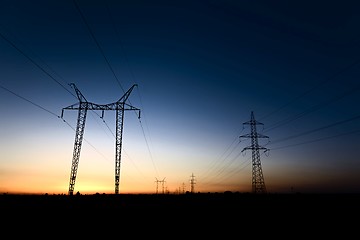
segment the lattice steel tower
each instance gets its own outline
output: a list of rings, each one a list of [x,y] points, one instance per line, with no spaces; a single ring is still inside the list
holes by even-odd
[[[246,150],[252,150],[252,192],[255,193],[266,193],[266,188],[265,184],[261,165],[260,156],[259,150],[262,150],[267,151],[268,149],[259,145],[258,142],[258,138],[268,138],[268,136],[265,136],[261,134],[257,133],[257,129],[256,126],[259,125],[263,125],[263,123],[261,123],[255,120],[254,114],[255,113],[251,112],[251,120],[244,123],[242,124],[246,125],[250,125],[251,129],[251,130],[250,134],[246,134],[239,137],[242,138],[250,138],[251,140],[251,145],[243,149],[242,152]]]
[[[165,185],[164,187],[165,182],[165,178],[162,180],[158,180],[157,177],[155,183],[156,181],[156,194],[158,194],[158,183],[161,182],[162,184],[162,194],[166,193],[165,192]]]
[[[192,173],[190,181],[191,190],[189,191],[192,193],[196,192],[195,191],[195,183],[196,185],[195,181],[195,177],[193,173]]]
[[[64,110],[78,110],[78,115],[76,131],[75,139],[72,162],[69,187],[68,195],[73,195],[75,183],[78,167],[83,137],[85,126],[87,111],[90,110],[102,110],[102,118],[105,110],[116,110],[116,141],[115,146],[116,150],[115,163],[115,194],[119,194],[120,170],[121,157],[122,141],[123,130],[124,110],[135,110],[139,111],[138,117],[140,118],[140,110],[130,105],[125,103],[134,87],[138,84],[134,84],[117,102],[101,105],[89,102],[85,98],[75,85],[72,83],[69,85],[73,87],[77,95],[79,102],[64,108],[62,110],[61,118],[63,118],[63,114]]]

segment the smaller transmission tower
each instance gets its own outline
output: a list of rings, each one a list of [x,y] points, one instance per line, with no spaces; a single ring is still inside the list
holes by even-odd
[[[263,125],[263,124],[255,120],[254,114],[255,113],[251,112],[251,120],[242,124],[250,125],[251,129],[251,130],[250,134],[248,134],[240,136],[240,138],[250,138],[251,140],[251,145],[243,149],[242,152],[246,150],[252,150],[252,192],[255,193],[266,193],[266,189],[262,170],[259,150],[263,150],[267,151],[268,149],[259,145],[258,142],[258,138],[268,138],[268,136],[265,136],[261,134],[257,133],[257,129],[256,126],[259,125]]]
[[[192,173],[190,181],[191,191],[191,193],[194,193],[195,189],[195,177],[193,173]]]
[[[156,194],[158,194],[158,184],[161,183],[162,185],[162,194],[166,193],[165,192],[165,185],[164,187],[165,182],[165,178],[162,180],[158,180],[157,177],[155,183],[156,181]]]

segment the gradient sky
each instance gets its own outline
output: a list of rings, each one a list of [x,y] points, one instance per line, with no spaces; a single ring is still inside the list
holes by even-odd
[[[134,111],[125,111],[119,193],[152,193],[165,191],[175,193],[191,190],[190,181],[193,174],[195,192],[219,192],[228,191],[251,192],[251,151],[242,149],[250,145],[249,139],[239,137],[251,132],[249,126],[242,124],[249,121],[252,110],[258,122],[258,132],[270,138],[259,140],[259,144],[270,150],[261,154],[262,170],[267,191],[289,193],[360,192],[360,161],[359,156],[360,138],[360,79],[360,3],[353,1],[188,1],[146,1],[84,0],[46,1],[2,0],[0,6],[0,193],[31,193],[68,194],[77,115],[77,110],[64,110],[63,120],[59,117],[63,108],[79,102],[68,83],[74,83],[90,103],[105,104],[115,102],[134,84],[139,84],[131,92],[128,103],[142,111],[140,120]],[[88,111],[74,191],[85,194],[100,193],[115,193],[115,112],[107,111],[101,120],[99,111]]]

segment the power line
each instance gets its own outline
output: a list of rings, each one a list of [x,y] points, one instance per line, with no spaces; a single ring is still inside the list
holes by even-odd
[[[58,117],[56,118],[60,118],[60,116],[49,110],[41,106],[26,98],[21,96],[18,94],[1,85],[0,86],[1,88],[5,90],[22,99],[39,108],[51,114],[52,115]]]
[[[141,123],[141,120],[139,119],[140,124],[141,128],[145,141],[146,145],[150,155],[150,160],[151,158],[152,163],[157,175],[159,175],[159,174],[154,161],[151,153],[149,145],[147,139],[145,135],[144,129]]]
[[[116,27],[114,19],[109,7],[105,0],[104,2],[105,6],[112,26],[117,37],[122,51],[124,55],[126,64],[129,71],[134,82],[135,82],[135,77],[134,73],[130,67],[130,66],[127,54],[125,50],[122,42],[120,36],[120,34],[117,27]],[[145,133],[142,122],[140,118],[138,118],[147,147],[151,159],[156,172],[158,176],[158,172],[154,163],[152,153],[151,154],[149,143],[145,134]],[[139,89],[137,87],[137,90],[139,98],[142,111],[143,118],[144,120],[144,109],[141,98]],[[147,124],[145,118],[145,124],[147,128],[148,132],[150,132]],[[129,99],[129,103],[131,103],[130,101]]]
[[[7,38],[0,32],[0,36],[13,47],[24,56],[37,67],[48,76],[63,88],[72,95],[74,96],[72,92],[69,90],[62,84],[57,80],[49,73],[24,52],[19,48],[11,41]]]
[[[329,100],[311,107],[311,108],[308,109],[298,114],[278,122],[266,129],[266,132],[270,131],[276,128],[287,124],[304,116],[306,116],[305,115],[318,110],[325,106],[330,105],[330,104],[335,102],[360,90],[360,86],[355,87],[345,92],[336,96]]]
[[[84,15],[78,5],[76,1],[77,0],[73,0],[74,3],[80,15],[92,37],[101,53],[105,60],[112,73],[116,80],[118,84],[125,94],[125,91],[120,82],[115,72],[105,54],[101,46],[96,38],[87,21]]]
[[[61,119],[61,116],[60,116],[49,110],[34,102],[22,96],[1,85],[0,84],[0,88],[1,88],[16,96],[29,103],[41,109],[58,118]],[[108,160],[104,155],[87,140],[84,138],[85,141],[97,152],[102,156],[104,157],[104,159]],[[64,119],[61,120],[68,125],[71,129],[75,131],[74,127],[73,127]]]
[[[105,0],[104,3],[106,7],[109,17],[111,23],[118,39],[121,49],[123,52],[125,59],[125,61],[129,70],[130,73],[133,80],[134,81],[135,81],[135,77],[134,73],[130,67],[130,66],[127,54],[125,50],[122,42],[120,36],[120,34],[117,27],[116,27],[114,19],[109,8],[108,3],[107,5]]]
[[[241,152],[236,155],[228,164],[224,165],[226,159],[231,156],[232,153],[237,149],[240,144],[240,141],[236,142],[238,143],[234,145],[235,141],[233,141],[231,145],[227,148],[226,152],[228,151],[231,146],[232,146],[232,149],[227,154],[225,157],[218,161],[214,161],[210,167],[207,170],[202,179],[204,181],[210,177],[213,178],[218,176],[224,172],[227,168],[231,166],[234,161],[241,153]],[[223,156],[225,153],[225,152],[221,155]],[[238,136],[237,138],[235,140],[238,140]]]
[[[324,85],[335,78],[356,65],[360,63],[360,60],[356,60],[356,61],[350,64],[344,68],[338,71],[329,77],[325,79],[310,89],[299,95],[294,98],[288,102],[277,109],[264,116],[261,118],[260,119],[261,121],[266,118],[276,113],[293,103],[304,97],[312,92],[318,88]]]
[[[207,170],[203,173],[205,175],[201,177],[204,180],[211,176],[212,178],[213,174],[211,173],[220,172],[216,168],[225,169],[229,167],[232,163],[233,160],[231,160],[230,164],[227,164],[227,166],[220,167],[220,163],[221,164],[225,163],[225,160],[233,154],[233,153],[240,144],[242,141],[240,140],[239,142],[238,134],[233,140],[222,153],[218,158],[219,159],[214,159]],[[237,154],[236,158],[239,154]],[[244,126],[243,129],[241,130],[244,130]]]
[[[272,144],[284,141],[295,138],[310,134],[315,132],[319,131],[336,126],[342,124],[353,121],[359,119],[360,119],[360,115],[357,115],[357,116],[337,122],[321,127],[317,128],[294,135],[290,136],[280,139],[270,142],[270,144]]]
[[[69,93],[73,96],[76,97],[75,95],[62,84],[57,80],[34,60],[17,46],[11,41],[7,38],[1,33],[0,32],[0,36],[13,47],[24,56],[37,67],[53,80],[57,83]],[[26,101],[47,112],[59,118],[61,118],[61,117],[47,109],[29,100],[10,90],[2,86],[1,87],[1,88]],[[84,138],[85,141],[96,151],[106,159],[106,157],[95,148],[89,141]],[[47,67],[60,77],[54,70],[52,70],[48,64],[44,63]],[[67,122],[63,119],[64,122],[71,128],[75,131],[75,129]],[[108,128],[110,130],[106,122],[104,121],[103,120],[104,123]],[[97,112],[93,111],[94,113],[100,117]]]
[[[270,149],[273,150],[277,150],[292,147],[307,144],[322,141],[330,139],[347,135],[353,134],[360,133],[360,129],[358,130],[356,130],[343,133],[331,136],[320,138],[303,142],[295,144],[292,144],[280,147],[272,148]]]

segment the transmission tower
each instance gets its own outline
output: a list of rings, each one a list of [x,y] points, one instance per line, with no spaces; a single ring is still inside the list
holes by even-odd
[[[155,183],[156,181],[156,194],[158,194],[158,183],[161,182],[162,184],[162,193],[164,194],[165,193],[165,189],[164,185],[165,181],[165,177],[163,180],[158,180],[157,177]]]
[[[83,137],[85,126],[87,111],[90,110],[102,110],[102,118],[104,115],[104,110],[116,110],[116,141],[115,146],[116,150],[115,161],[115,194],[119,194],[120,170],[121,157],[122,141],[123,130],[124,110],[134,110],[139,111],[138,119],[140,116],[140,109],[134,107],[126,103],[125,103],[134,87],[138,84],[134,84],[117,102],[101,105],[89,102],[86,99],[75,85],[76,84],[71,83],[70,86],[74,88],[79,101],[78,103],[69,106],[62,109],[61,119],[63,116],[64,110],[78,110],[78,115],[74,146],[72,162],[69,187],[68,195],[73,195],[75,183],[78,167]]]
[[[242,152],[246,150],[252,150],[252,192],[255,193],[266,193],[266,189],[262,170],[259,150],[263,150],[267,151],[268,149],[259,145],[258,142],[258,138],[268,138],[268,136],[265,136],[261,134],[257,133],[257,129],[256,126],[259,125],[263,125],[263,124],[255,120],[254,114],[255,113],[251,112],[251,120],[244,123],[242,124],[249,125],[250,125],[251,129],[251,130],[250,134],[248,134],[240,136],[240,138],[250,138],[251,140],[251,145],[243,149]]]
[[[192,173],[190,181],[191,191],[191,193],[194,193],[195,185],[195,177],[193,173]]]

